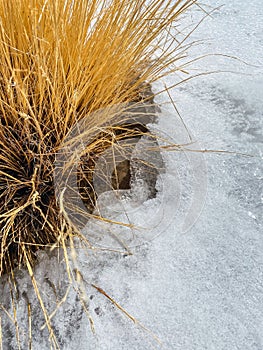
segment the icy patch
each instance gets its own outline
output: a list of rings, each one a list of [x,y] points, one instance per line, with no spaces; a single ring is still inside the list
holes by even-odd
[[[97,211],[93,214],[98,214],[105,220],[90,219],[83,231],[89,241],[96,246],[113,249],[128,249],[151,241],[166,231],[173,220],[177,226],[176,234],[188,231],[198,218],[202,210],[206,194],[206,167],[204,157],[200,151],[202,147],[196,142],[189,142],[189,135],[182,122],[174,120],[172,137],[169,130],[162,132],[152,124],[151,131],[156,137],[156,144],[146,144],[144,139],[138,142],[131,156],[132,178],[131,189],[125,190],[106,191],[100,194],[97,200]],[[160,119],[167,119],[173,113],[173,109],[163,108]],[[153,181],[151,177],[156,178],[159,171],[156,184],[152,187]],[[163,157],[166,169],[163,173],[163,162]],[[109,159],[105,154],[103,159]],[[158,155],[161,150],[162,158]],[[154,166],[149,168],[149,163]]]

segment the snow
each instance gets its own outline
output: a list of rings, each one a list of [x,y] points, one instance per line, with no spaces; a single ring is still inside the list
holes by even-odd
[[[124,255],[109,251],[86,251],[79,249],[80,259],[78,267],[84,278],[84,287],[88,297],[87,301],[97,335],[92,334],[88,321],[79,302],[79,296],[73,288],[69,289],[67,300],[53,318],[55,330],[63,349],[96,350],[154,349],[177,350],[263,350],[263,276],[262,203],[263,83],[263,9],[259,0],[245,1],[232,0],[208,17],[193,34],[192,40],[206,39],[204,45],[194,47],[188,52],[192,57],[215,52],[237,57],[251,64],[221,56],[209,56],[191,65],[198,71],[226,71],[219,74],[200,76],[171,90],[172,97],[195,141],[194,149],[224,150],[235,153],[162,152],[167,169],[158,179],[161,190],[155,199],[138,202],[136,208],[125,208],[135,222],[152,228],[136,248],[133,239],[127,242],[134,255]],[[48,259],[46,252],[41,252],[40,261],[35,273],[49,310],[54,310],[56,297],[60,301],[68,289],[65,269],[55,255]],[[45,320],[36,308],[37,299],[29,289],[30,281],[22,271],[18,277],[21,295],[17,317],[27,330],[27,313],[25,300],[29,299],[32,305],[33,325],[33,349],[49,349],[47,330],[39,331]],[[176,142],[185,142],[188,136],[171,105],[166,93],[155,98],[162,106],[162,113],[157,126],[151,126]],[[132,322],[103,295],[90,286],[91,282],[100,287],[143,325],[152,331],[160,339],[161,344],[154,340],[151,334]],[[16,349],[15,329],[5,313],[1,312],[4,349]],[[155,92],[163,88],[163,83],[171,87],[179,77],[172,75],[154,85]],[[117,203],[108,195],[108,204],[104,209],[112,214],[115,205],[115,218],[120,218]],[[219,0],[206,0],[213,9],[222,4]],[[21,332],[21,341],[27,349],[27,336]],[[3,305],[9,305],[9,300],[3,300]],[[203,16],[200,11],[195,16]]]

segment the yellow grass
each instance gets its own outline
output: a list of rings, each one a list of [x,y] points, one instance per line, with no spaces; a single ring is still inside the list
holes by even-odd
[[[11,272],[17,267],[26,266],[44,314],[54,348],[58,347],[52,328],[51,321],[45,308],[33,270],[36,250],[48,247],[61,246],[65,253],[65,260],[67,264],[67,247],[73,236],[78,234],[64,213],[62,203],[57,203],[55,196],[53,177],[55,154],[76,122],[91,115],[90,124],[98,128],[114,116],[100,113],[100,119],[91,119],[94,111],[126,102],[143,100],[145,83],[151,83],[172,70],[180,70],[181,46],[167,45],[166,37],[170,27],[176,24],[181,16],[196,0],[107,0],[0,0],[0,199],[0,276]],[[156,52],[163,47],[161,54],[157,60]],[[30,331],[31,333],[31,320],[29,315]],[[31,311],[29,303],[28,310],[30,316]],[[2,333],[0,327],[0,345]]]

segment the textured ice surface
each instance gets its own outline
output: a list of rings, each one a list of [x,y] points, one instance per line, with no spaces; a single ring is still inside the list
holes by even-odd
[[[262,223],[263,201],[262,185],[263,127],[263,67],[252,67],[227,58],[211,56],[194,64],[202,71],[217,70],[234,71],[239,74],[224,73],[200,77],[173,90],[172,95],[189,129],[194,132],[195,138],[206,149],[225,150],[249,154],[253,157],[231,154],[205,153],[208,180],[206,201],[202,213],[194,226],[182,235],[178,229],[176,216],[163,233],[152,241],[132,250],[134,254],[130,256],[107,252],[90,252],[87,256],[82,251],[79,267],[87,282],[86,287],[89,297],[87,303],[95,323],[96,335],[92,334],[88,321],[79,303],[77,294],[71,287],[67,301],[54,317],[54,326],[63,349],[95,350],[143,350],[153,348],[171,350],[263,350],[263,236]],[[263,8],[260,0],[245,1],[232,0],[217,11],[200,26],[194,34],[194,39],[207,39],[206,44],[192,49],[192,54],[221,53],[236,56],[254,65],[263,65]],[[65,272],[61,266],[58,270],[55,256],[49,261],[43,252],[42,261],[36,271],[48,308],[52,311],[55,307],[53,282],[56,287],[59,301],[67,290],[67,284],[64,280]],[[93,283],[101,287],[144,325],[155,333],[163,344],[159,346],[150,335],[126,317],[102,295],[90,287],[88,283]],[[5,313],[1,311],[4,350],[15,349],[15,330]],[[29,293],[33,307],[38,302],[28,290],[29,279],[20,275],[21,292],[19,319],[27,325],[27,312],[24,303]],[[38,330],[44,321],[39,312],[34,315],[33,349],[48,349],[48,342],[42,344],[41,334]],[[165,153],[167,165],[166,185],[174,189],[174,169],[176,153]],[[173,122],[176,117],[170,105],[165,107],[172,112],[160,119],[159,128],[170,135],[173,131]],[[165,209],[172,213],[178,204],[175,193],[165,203]],[[206,0],[211,7],[222,5],[221,1]],[[165,82],[168,86],[173,85],[177,77],[170,76]],[[167,95],[158,96],[157,102],[162,103],[169,101]],[[156,91],[163,87],[161,82],[155,86]],[[27,339],[21,335],[27,349]]]

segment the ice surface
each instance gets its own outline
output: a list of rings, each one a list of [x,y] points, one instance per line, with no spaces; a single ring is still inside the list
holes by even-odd
[[[191,171],[180,167],[179,157],[185,160],[186,155],[173,152],[163,153],[168,168],[162,179],[166,187],[172,189],[164,204],[164,209],[173,219],[153,240],[132,249],[133,255],[124,255],[112,252],[90,251],[87,255],[80,249],[79,268],[85,278],[89,309],[95,325],[96,335],[92,334],[88,321],[79,302],[79,296],[73,288],[69,290],[67,300],[53,318],[56,333],[63,349],[95,350],[141,350],[150,349],[183,350],[263,350],[263,232],[262,228],[263,196],[262,188],[263,126],[262,112],[263,108],[263,8],[260,0],[245,1],[232,0],[206,19],[194,33],[193,40],[206,39],[205,45],[193,47],[189,54],[197,55],[215,52],[237,57],[259,67],[250,66],[236,60],[220,56],[210,56],[194,64],[198,71],[220,70],[233,72],[199,77],[172,90],[171,94],[187,126],[203,149],[224,150],[252,155],[253,157],[229,153],[217,153],[195,154],[203,161],[204,156],[207,171],[199,174],[200,185],[204,185],[204,177],[207,173],[207,187],[200,190],[199,205],[206,188],[207,193],[204,207],[195,224],[182,234],[178,221],[189,209],[188,201],[199,187]],[[68,289],[63,264],[58,264],[56,255],[49,259],[42,252],[36,274],[48,309],[52,312],[55,308],[54,300],[61,300]],[[45,349],[49,347],[46,330],[38,330],[45,321],[36,307],[38,301],[29,290],[30,280],[20,272],[19,281],[21,295],[17,317],[27,330],[27,310],[25,306],[28,297],[33,305],[33,349]],[[176,127],[178,118],[170,105],[168,96],[164,94],[157,97],[157,102],[164,105],[162,117],[157,128],[177,139]],[[127,318],[100,293],[91,287],[90,282],[101,287],[142,324],[158,336],[163,345],[154,341],[151,335]],[[15,327],[4,312],[0,310],[4,340],[4,350],[15,349]],[[151,201],[144,203],[144,213],[150,214],[154,207]],[[165,79],[166,86],[173,85],[179,77],[171,76]],[[211,9],[223,3],[217,0],[206,0]],[[2,301],[12,315],[10,297]],[[27,336],[21,332],[21,341],[27,349]],[[163,88],[163,82],[159,82],[154,86],[155,92]]]

